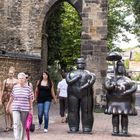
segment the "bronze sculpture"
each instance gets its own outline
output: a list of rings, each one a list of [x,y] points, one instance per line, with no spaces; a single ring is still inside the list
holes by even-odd
[[[79,131],[80,115],[80,110],[81,108],[81,113],[82,125],[83,133],[91,133],[93,124],[93,91],[92,86],[94,83],[96,79],[96,78],[95,74],[88,72],[90,71],[85,70],[85,63],[86,65],[84,58],[78,58],[76,64],[77,62],[77,70],[75,70],[67,74],[66,80],[68,84],[68,123],[70,131],[68,132],[74,133]]]
[[[107,96],[106,94],[107,100],[107,107],[105,111],[106,114],[112,114],[112,120],[113,130],[112,135],[115,135],[128,136],[128,115],[137,115],[137,112],[135,108],[135,93],[137,89],[137,84],[129,78],[126,75],[125,77],[126,72],[124,64],[121,59],[123,58],[118,53],[114,52],[112,52],[107,56],[107,60],[110,61],[117,61],[116,66],[116,68],[114,65],[114,75],[109,74],[109,75],[106,76],[105,83],[105,87],[107,91]],[[121,133],[119,130],[119,116],[121,116]]]

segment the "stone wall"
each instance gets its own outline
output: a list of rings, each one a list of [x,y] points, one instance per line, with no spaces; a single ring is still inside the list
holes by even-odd
[[[83,20],[82,33],[81,53],[81,54],[85,55],[87,59],[86,58],[87,65],[87,69],[95,73],[97,78],[94,86],[95,92],[96,103],[99,104],[104,104],[104,98],[103,100],[104,94],[103,84],[106,73],[107,65],[106,61],[107,49],[106,45],[107,35],[107,0],[84,0],[83,4],[82,19]]]
[[[37,81],[40,77],[41,67],[40,62],[42,61],[38,58],[34,58],[29,56],[21,55],[20,56],[16,54],[11,54],[13,55],[0,55],[0,80],[2,81],[8,77],[8,71],[10,66],[14,66],[16,70],[15,74],[15,78],[19,72],[28,72],[30,73],[32,78],[31,79],[32,84],[33,82],[34,87]]]

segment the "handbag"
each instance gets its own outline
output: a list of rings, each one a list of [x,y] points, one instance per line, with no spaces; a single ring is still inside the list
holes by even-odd
[[[28,115],[26,121],[26,131],[29,131],[30,129],[30,125],[31,127],[33,117],[31,113],[28,113]]]
[[[33,119],[33,117],[31,113],[28,113],[28,115],[26,121],[25,128],[26,130],[27,140],[30,140],[30,131],[33,132],[34,132],[35,128],[35,124],[32,123]]]
[[[33,122],[30,127],[30,131],[33,132],[35,131],[35,124]]]

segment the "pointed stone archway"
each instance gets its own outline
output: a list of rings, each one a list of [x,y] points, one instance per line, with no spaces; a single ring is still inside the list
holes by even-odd
[[[51,0],[53,1],[49,1],[47,4],[47,5],[44,6],[42,13],[42,17],[45,17],[40,21],[43,21],[43,24],[39,24],[39,25],[43,25],[42,28],[38,28],[43,30],[42,31],[42,32],[40,31],[42,35],[41,44],[41,49],[42,65],[42,69],[45,70],[47,69],[47,58],[48,54],[47,39],[48,35],[46,33],[46,26],[48,19],[50,15],[56,8],[61,2],[65,1],[71,4],[75,9],[79,15],[82,20],[81,14],[82,16],[82,1],[80,0]],[[44,12],[45,14],[45,15],[43,14]]]
[[[106,61],[106,56],[107,50],[106,46],[107,34],[107,0],[65,0],[68,2],[77,10],[82,20],[81,45],[81,55],[85,55],[87,64],[87,69],[96,74],[97,78],[95,85],[95,90],[97,104],[102,102],[102,96],[104,93],[102,85],[104,78],[106,74],[106,70],[107,66]],[[50,13],[56,5],[62,1],[60,0],[48,0],[48,2],[44,7],[39,21],[41,22],[40,24],[40,33],[42,37],[42,44],[38,46],[42,47],[42,60],[44,68],[44,69],[48,66],[44,65],[47,64],[47,51],[47,47],[43,47],[47,45],[47,36],[44,31],[45,25],[47,21],[47,19]],[[42,25],[43,28],[41,28]]]

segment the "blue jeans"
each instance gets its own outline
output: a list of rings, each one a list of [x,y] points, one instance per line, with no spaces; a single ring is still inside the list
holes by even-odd
[[[41,125],[43,121],[43,114],[44,116],[44,129],[48,129],[49,116],[49,112],[51,104],[51,102],[47,101],[43,103],[38,103],[38,114],[39,124]]]

